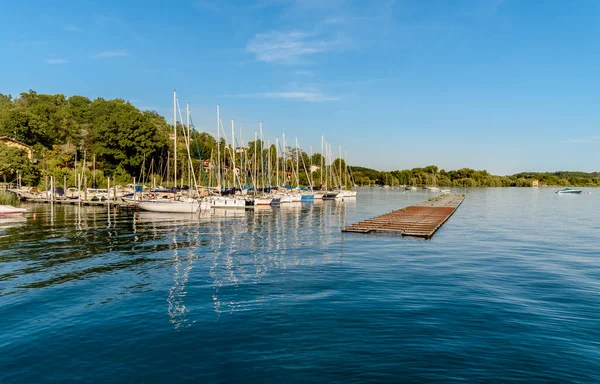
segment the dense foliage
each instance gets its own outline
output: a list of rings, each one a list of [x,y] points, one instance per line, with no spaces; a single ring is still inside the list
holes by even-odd
[[[82,162],[87,161],[84,174],[87,180],[97,179],[99,185],[103,185],[105,177],[116,177],[121,183],[130,183],[133,177],[144,173],[143,165],[156,164],[156,172],[160,173],[158,164],[166,165],[165,158],[172,157],[172,143],[169,134],[173,129],[163,117],[153,111],[142,111],[122,99],[108,100],[100,98],[93,101],[83,96],[73,96],[68,98],[61,94],[53,95],[39,94],[31,90],[15,98],[0,94],[0,136],[7,136],[31,146],[34,150],[34,165],[28,160],[24,151],[0,145],[0,177],[5,181],[14,181],[19,170],[24,184],[40,183],[44,176],[54,175],[60,183],[64,179],[68,185],[77,185],[76,174],[81,172]],[[217,141],[209,135],[196,133],[193,155],[197,160],[203,154],[202,158],[208,158]],[[186,157],[185,146],[178,147],[178,158]],[[96,173],[92,174],[92,160]],[[77,163],[78,172],[74,171]]]

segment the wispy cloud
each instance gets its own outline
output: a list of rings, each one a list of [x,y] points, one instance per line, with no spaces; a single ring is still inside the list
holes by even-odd
[[[306,70],[298,70],[294,72],[295,75],[302,76],[313,76],[313,72]]]
[[[248,44],[246,50],[255,55],[257,60],[271,63],[288,64],[295,64],[304,63],[303,59],[307,56],[325,52],[340,44],[335,40],[327,40],[319,37],[312,33],[300,31],[283,32],[277,31],[256,34]]]
[[[248,98],[253,98],[260,97],[258,98],[280,99],[295,100],[300,101],[317,103],[320,102],[329,102],[339,100],[338,97],[328,95],[324,93],[317,91],[290,91],[288,92],[268,92],[248,94],[243,94],[233,95],[233,97]]]
[[[97,53],[93,55],[93,58],[108,58],[121,57],[125,57],[130,56],[128,52],[120,50],[108,50],[106,51],[102,51]]]
[[[72,24],[69,24],[64,26],[64,30],[68,32],[75,32],[80,31],[80,28]]]
[[[61,64],[65,64],[69,62],[67,59],[61,58],[47,58],[46,60],[45,58],[45,63],[53,65]]]
[[[591,144],[600,143],[600,135],[595,135],[585,138],[571,138],[567,140],[566,139],[566,143],[573,144]]]
[[[99,26],[105,28],[109,28],[113,29],[115,28],[119,28],[131,36],[139,42],[143,42],[145,40],[143,36],[136,31],[130,24],[124,21],[117,17],[111,16],[102,15],[98,16],[96,21]]]

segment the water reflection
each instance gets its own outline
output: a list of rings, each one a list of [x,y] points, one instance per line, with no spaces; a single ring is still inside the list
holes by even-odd
[[[18,215],[4,216],[0,215],[0,231],[5,229],[12,228],[20,227],[24,225],[27,221],[27,220],[24,216]]]
[[[259,294],[249,298],[241,293],[249,286],[259,287],[267,276],[271,282],[284,279],[287,269],[337,261],[341,255],[340,229],[345,222],[346,211],[352,202],[319,201],[310,204],[300,203],[285,204],[280,207],[259,207],[247,210],[210,210],[197,215],[183,214],[179,215],[121,210],[109,207],[94,207],[78,205],[46,205],[28,204],[29,213],[20,218],[0,221],[0,295],[24,294],[33,289],[43,289],[76,282],[119,277],[128,283],[122,287],[122,294],[139,294],[163,289],[160,284],[168,274],[153,272],[171,269],[169,288],[166,294],[168,316],[175,329],[189,327],[193,322],[190,307],[186,302],[192,293],[200,294],[197,287],[211,286],[210,294],[205,298],[194,296],[195,300],[210,302],[217,319],[223,314],[253,308],[268,299]]]

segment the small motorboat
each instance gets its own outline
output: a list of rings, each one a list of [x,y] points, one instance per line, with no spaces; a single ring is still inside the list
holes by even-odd
[[[8,205],[0,205],[0,215],[7,215],[22,214],[24,213],[28,211],[24,208],[19,208]]]
[[[563,189],[555,192],[558,194],[581,194],[582,192],[582,190],[580,190],[569,188],[565,188]]]

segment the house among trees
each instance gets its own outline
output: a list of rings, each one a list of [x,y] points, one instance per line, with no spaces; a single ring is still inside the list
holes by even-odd
[[[25,150],[27,153],[27,157],[31,160],[33,160],[33,149],[29,146],[21,142],[7,136],[0,136],[0,142],[10,147],[13,147]]]

